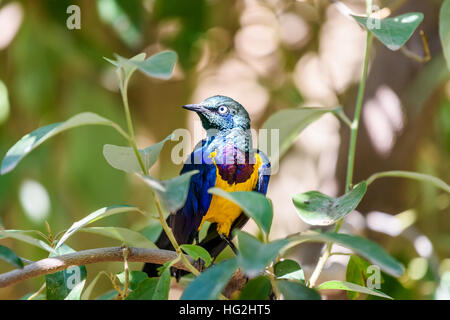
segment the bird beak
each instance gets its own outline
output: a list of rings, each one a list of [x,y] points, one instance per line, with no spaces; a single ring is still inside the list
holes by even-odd
[[[188,110],[196,112],[203,113],[209,110],[201,105],[197,104],[187,104],[189,105],[184,105],[183,108]]]

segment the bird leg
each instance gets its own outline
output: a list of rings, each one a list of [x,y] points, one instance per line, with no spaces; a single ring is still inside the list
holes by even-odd
[[[221,239],[225,241],[229,247],[233,250],[234,254],[237,255],[238,251],[236,247],[232,242],[230,238],[223,234],[220,234]]]

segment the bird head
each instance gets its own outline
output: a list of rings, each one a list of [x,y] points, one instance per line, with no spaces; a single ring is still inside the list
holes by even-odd
[[[227,130],[235,128],[241,128],[245,130],[250,129],[250,119],[248,113],[242,105],[236,101],[226,96],[217,95],[208,98],[199,104],[191,104],[183,106],[183,108],[196,112],[199,116],[202,122],[202,124],[205,130],[215,129],[216,130]]]

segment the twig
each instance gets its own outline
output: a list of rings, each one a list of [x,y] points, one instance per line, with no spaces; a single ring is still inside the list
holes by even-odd
[[[410,50],[405,46],[401,47],[401,51],[404,55],[413,60],[420,63],[425,63],[431,60],[431,55],[429,47],[427,38],[423,30],[420,30],[420,34],[422,39],[422,43],[425,55],[425,57],[423,57],[417,54]]]
[[[33,278],[40,276],[57,272],[66,269],[71,266],[76,265],[84,265],[102,262],[124,262],[122,247],[108,247],[102,248],[86,250],[50,258],[46,258],[26,266],[22,269],[16,269],[6,273],[0,274],[0,288],[9,286]],[[167,250],[147,248],[141,248],[129,247],[128,262],[148,262],[158,264],[163,264],[177,258],[177,253]],[[174,264],[174,267],[188,271],[192,271],[181,261]],[[192,259],[185,257],[189,261],[193,263]]]
[[[122,249],[124,262],[125,282],[122,297],[123,300],[125,300],[128,295],[129,281],[129,273],[128,256],[130,251],[128,246],[123,246]]]

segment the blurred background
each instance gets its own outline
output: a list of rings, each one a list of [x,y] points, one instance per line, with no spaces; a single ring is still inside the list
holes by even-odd
[[[161,140],[177,128],[187,128],[201,139],[200,121],[180,108],[184,104],[198,102],[214,94],[228,95],[242,103],[251,115],[253,128],[258,129],[270,114],[282,109],[303,106],[343,106],[346,113],[352,117],[364,54],[365,34],[359,25],[342,14],[326,0],[188,0],[6,1],[0,0],[0,78],[9,94],[9,104],[0,103],[0,154],[2,159],[10,147],[25,134],[47,124],[62,121],[79,112],[92,111],[115,121],[125,127],[122,105],[113,66],[103,59],[117,53],[128,58],[143,51],[150,55],[165,49],[177,51],[179,58],[173,77],[167,81],[151,79],[139,73],[133,76],[129,89],[129,98],[139,147],[145,147]],[[372,53],[366,95],[358,140],[354,181],[359,181],[378,171],[395,170],[412,170],[437,176],[448,183],[450,178],[450,74],[443,59],[438,30],[440,0],[374,0],[380,8],[388,7],[393,15],[414,11],[423,12],[426,17],[420,27],[428,39],[432,57],[428,63],[417,62],[400,51],[392,52],[375,40]],[[102,148],[105,143],[122,145],[126,143],[115,131],[105,127],[85,127],[69,131],[46,142],[24,159],[14,171],[0,178],[0,219],[4,229],[34,229],[46,233],[46,220],[55,234],[69,227],[73,222],[102,207],[115,204],[137,205],[152,214],[155,210],[147,186],[133,177],[110,167],[103,158]],[[385,275],[382,291],[398,299],[450,299],[450,196],[431,185],[408,180],[382,179],[372,184],[358,210],[347,217],[342,231],[366,236],[378,242],[405,265],[406,273],[398,280]],[[277,238],[309,229],[299,219],[291,200],[292,194],[316,189],[334,197],[344,192],[349,130],[331,115],[326,115],[306,129],[281,161],[279,170],[271,179],[268,195],[273,201],[275,214],[271,237]],[[137,213],[110,217],[96,224],[128,227],[145,232],[156,222]],[[323,248],[320,244],[304,244],[289,252],[290,257],[299,261],[308,277]],[[172,163],[170,155],[175,142],[168,142],[151,174],[163,179],[177,175],[181,167]],[[67,243],[76,250],[121,244],[99,236],[78,232]],[[17,299],[38,289],[44,280],[40,277],[0,290],[0,299]],[[27,259],[36,260],[46,257],[46,252],[15,240],[5,239],[0,242]],[[319,281],[345,278],[346,256],[332,256]],[[68,30],[66,9],[74,3],[81,8],[81,29]],[[101,270],[121,272],[122,263],[88,265],[88,283]],[[405,46],[417,55],[425,56],[421,39],[417,31]],[[365,0],[343,1],[354,13],[365,14]],[[94,291],[94,296],[112,289],[109,280],[104,276]],[[9,265],[0,260],[0,272],[11,270]],[[256,226],[249,222],[245,230],[256,233]],[[345,298],[345,294],[329,293],[328,298]],[[139,270],[142,264],[133,264],[132,268]],[[344,248],[335,247],[335,251],[345,252]],[[172,299],[180,294],[173,290]]]

